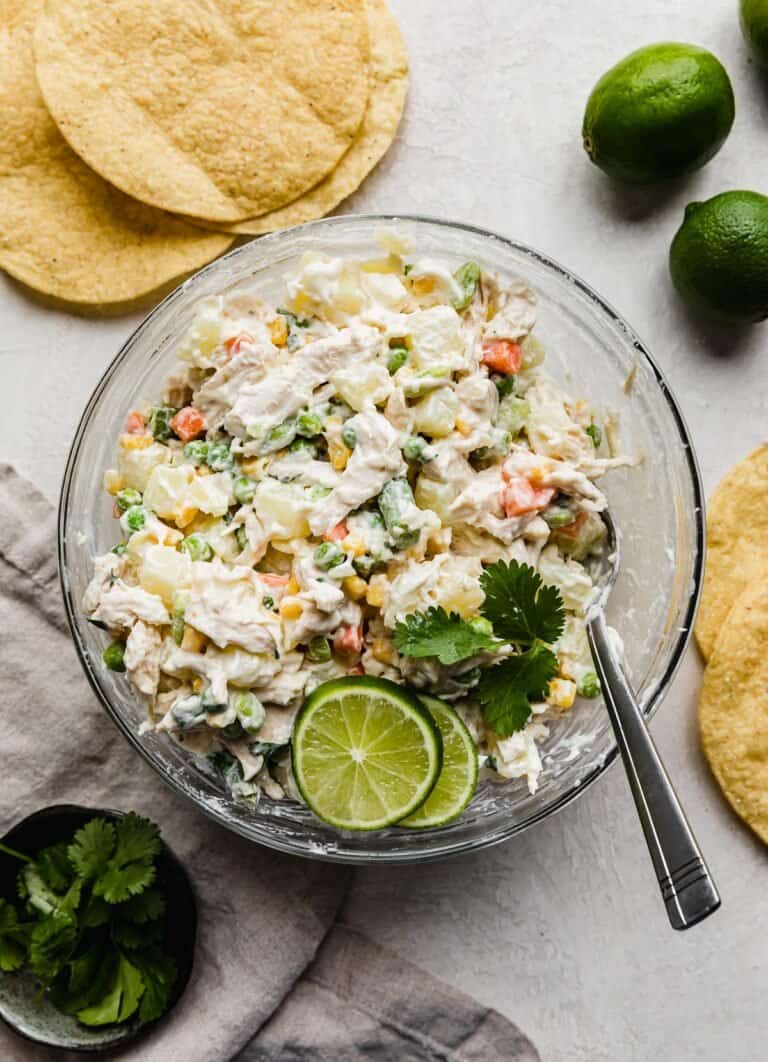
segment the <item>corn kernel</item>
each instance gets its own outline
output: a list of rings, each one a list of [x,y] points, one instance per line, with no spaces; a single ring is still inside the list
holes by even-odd
[[[457,417],[455,423],[455,428],[462,436],[467,437],[472,434],[472,427],[463,418]]]
[[[364,261],[360,263],[360,267],[361,271],[366,273],[389,274],[399,274],[402,270],[402,260],[398,255],[390,254],[385,258],[373,259]]]
[[[374,575],[370,582],[366,594],[366,600],[368,604],[374,607],[382,607],[384,603],[389,580],[383,575]]]
[[[193,692],[198,693],[202,691],[204,685],[203,680],[201,677],[198,676],[193,679],[191,684],[192,686]]]
[[[361,537],[353,533],[349,533],[341,542],[341,546],[346,553],[351,553],[355,556],[361,556],[366,553],[366,547],[365,543]]]
[[[286,589],[285,592],[290,595],[294,595],[298,593],[300,589],[300,585],[295,577],[291,577],[289,581],[286,585]]]
[[[115,470],[109,470],[105,472],[103,482],[104,488],[110,495],[116,495],[125,486],[123,477]]]
[[[302,611],[302,606],[301,602],[295,599],[291,600],[285,599],[280,602],[279,611],[282,618],[292,620],[300,618]]]
[[[184,651],[200,653],[205,646],[207,639],[203,634],[188,625],[185,624],[181,647]]]
[[[565,710],[570,709],[573,705],[575,700],[577,688],[575,683],[569,680],[556,678],[551,681],[549,685],[549,689],[546,700],[549,704],[558,709]]]
[[[268,323],[268,327],[273,344],[278,347],[282,347],[286,345],[288,334],[288,328],[286,319],[282,316],[278,316]]]
[[[347,577],[341,582],[348,596],[353,600],[357,601],[364,597],[368,588],[367,583],[358,575]]]
[[[412,282],[412,291],[417,295],[421,295],[428,294],[434,291],[435,283],[435,278],[430,276],[416,277]]]
[[[262,470],[262,459],[258,457],[253,457],[242,462],[240,467],[242,472],[247,475],[251,476],[260,474]]]
[[[178,528],[184,528],[194,521],[198,514],[197,508],[185,505],[180,509],[175,517],[175,523]]]
[[[122,434],[119,439],[119,444],[122,449],[127,450],[139,450],[148,448],[154,441],[152,434]]]
[[[334,470],[339,471],[343,471],[348,463],[351,452],[343,443],[332,438],[328,443],[328,451],[331,465]]]
[[[390,642],[385,638],[375,638],[372,644],[371,650],[374,657],[379,661],[386,664],[394,665],[396,661],[396,656],[393,648]]]

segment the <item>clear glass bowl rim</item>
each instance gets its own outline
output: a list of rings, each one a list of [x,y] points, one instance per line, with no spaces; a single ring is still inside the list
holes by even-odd
[[[260,833],[258,822],[249,827],[230,820],[223,810],[194,801],[153,756],[128,721],[114,708],[97,681],[74,620],[77,603],[73,601],[65,576],[66,552],[66,523],[69,493],[86,427],[104,389],[153,318],[175,301],[193,293],[196,285],[224,262],[247,253],[254,242],[262,249],[267,243],[278,243],[288,235],[355,222],[374,225],[423,224],[470,233],[499,243],[549,269],[577,288],[613,325],[618,325],[652,372],[673,417],[682,444],[694,500],[693,586],[667,667],[645,707],[645,718],[650,720],[662,702],[679,667],[692,632],[703,583],[706,526],[705,501],[701,475],[692,439],[682,412],[664,374],[640,338],[624,318],[586,282],[551,257],[527,245],[478,226],[425,215],[375,214],[340,214],[277,231],[241,245],[198,271],[168,294],[137,326],[112,360],[95,387],[79,421],[69,450],[59,499],[57,545],[60,584],[68,623],[79,659],[93,691],[112,720],[135,749],[173,791],[196,804],[200,811],[230,830],[267,847],[309,859],[347,864],[418,863],[434,862],[501,843],[566,807],[602,776],[619,754],[615,742],[602,761],[565,793],[526,818],[460,841],[439,844],[429,851],[416,854],[402,851],[357,853],[319,850],[319,845],[304,846],[290,838],[284,840]]]

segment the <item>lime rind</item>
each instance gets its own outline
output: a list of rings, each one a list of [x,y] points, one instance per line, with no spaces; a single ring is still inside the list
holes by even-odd
[[[308,696],[297,718],[293,739],[293,765],[296,782],[303,799],[318,818],[339,829],[362,831],[382,829],[413,813],[427,798],[439,776],[442,762],[442,742],[440,730],[427,709],[414,694],[390,681],[366,676],[351,676],[321,684]]]
[[[476,790],[478,775],[478,764],[477,749],[469,731],[461,718],[452,708],[435,698],[424,696],[421,699],[432,715],[441,731],[443,742],[443,765],[435,786],[421,807],[397,824],[410,829],[424,829],[446,825],[459,817],[468,805]]]

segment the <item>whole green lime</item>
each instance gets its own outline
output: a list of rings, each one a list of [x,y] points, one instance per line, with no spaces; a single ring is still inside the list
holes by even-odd
[[[675,236],[670,249],[670,270],[675,287],[688,306],[720,320],[741,323],[757,322],[768,317],[768,197],[751,191],[731,191],[716,196],[704,202],[693,202],[687,206],[683,223]]]
[[[740,0],[741,25],[744,36],[747,41],[756,60],[762,66],[768,68],[768,0]]]
[[[715,155],[729,134],[734,118],[734,95],[727,72],[717,58],[705,49],[685,43],[658,43],[633,52],[604,74],[593,90],[587,103],[582,130],[584,146],[592,162],[612,177],[633,183],[644,184],[678,176],[699,168]]]

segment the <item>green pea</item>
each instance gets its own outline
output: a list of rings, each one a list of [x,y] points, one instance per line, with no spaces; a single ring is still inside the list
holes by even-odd
[[[407,361],[409,356],[409,352],[407,348],[403,346],[399,346],[390,349],[387,365],[388,372],[393,376]]]
[[[352,563],[356,573],[364,578],[368,578],[372,574],[379,562],[375,557],[368,553],[353,558]]]
[[[147,511],[141,506],[133,506],[124,513],[125,524],[130,531],[135,532],[142,530],[146,524]]]
[[[516,383],[516,377],[511,374],[510,375],[501,377],[494,382],[500,399],[502,399],[510,395],[515,393]]]
[[[173,433],[171,422],[177,411],[175,408],[162,406],[152,408],[149,414],[148,421],[148,425],[154,438],[159,441],[165,441],[169,439]]]
[[[112,553],[119,556],[125,554],[126,550],[126,544],[121,542],[115,545],[111,550]]]
[[[332,488],[321,485],[315,485],[309,489],[309,496],[312,501],[319,500],[326,497],[332,492]]]
[[[493,627],[490,621],[484,617],[478,617],[471,620],[469,625],[477,632],[492,637],[493,635]]]
[[[266,717],[266,712],[260,700],[250,691],[244,691],[233,695],[232,704],[236,712],[239,725],[247,734],[255,734],[262,726]]]
[[[468,308],[474,296],[481,274],[480,266],[475,261],[467,261],[455,271],[454,277],[461,291],[461,295],[452,301],[453,308],[461,313]]]
[[[273,597],[269,595],[264,595],[262,599],[262,606],[267,609],[274,609],[275,605],[275,602]]]
[[[322,432],[323,423],[321,417],[315,413],[307,411],[299,414],[296,421],[296,433],[300,436],[307,438],[312,438],[318,435]]]
[[[425,462],[433,459],[437,452],[427,442],[422,436],[413,436],[407,439],[403,447],[403,454],[407,461]]]
[[[566,526],[574,521],[574,514],[571,509],[566,506],[560,505],[553,505],[543,512],[543,518],[552,529]]]
[[[230,443],[225,441],[216,441],[208,444],[208,449],[206,457],[206,464],[214,471],[223,471],[230,470],[234,464],[230,449]]]
[[[356,432],[353,426],[347,422],[343,426],[341,432],[342,440],[349,450],[353,450],[356,444],[357,440]]]
[[[125,512],[134,506],[140,505],[142,501],[142,495],[136,490],[131,488],[127,488],[116,494],[116,503],[120,512]]]
[[[250,476],[242,475],[235,479],[233,486],[233,491],[236,501],[242,504],[250,504],[253,500],[256,491],[257,483]]]
[[[586,428],[586,432],[592,440],[595,450],[600,447],[602,440],[602,430],[597,424],[593,423]]]
[[[343,563],[345,559],[345,554],[337,544],[332,542],[324,542],[316,547],[314,554],[314,559],[316,564],[321,570],[326,571]]]
[[[292,418],[285,421],[271,430],[260,444],[260,451],[264,454],[271,453],[286,447],[293,441],[296,435],[296,420]]]
[[[324,637],[319,636],[314,638],[309,642],[306,653],[307,658],[311,661],[320,663],[328,661],[331,657],[331,649],[328,640]]]
[[[312,459],[317,458],[318,454],[318,448],[314,442],[307,438],[299,437],[294,440],[288,448],[290,453],[307,453]]]
[[[125,644],[123,641],[116,640],[106,647],[102,655],[102,659],[107,668],[116,672],[123,672],[126,670],[124,662]]]
[[[209,443],[202,440],[193,440],[186,444],[183,451],[185,459],[192,462],[196,465],[201,465],[206,464],[209,450]]]
[[[579,696],[592,699],[597,698],[601,693],[601,686],[597,675],[593,670],[585,674],[577,690]]]
[[[193,561],[210,561],[213,556],[213,550],[210,544],[200,534],[193,534],[184,538],[180,547],[184,552],[188,554]]]

